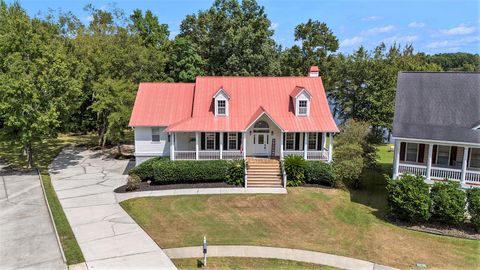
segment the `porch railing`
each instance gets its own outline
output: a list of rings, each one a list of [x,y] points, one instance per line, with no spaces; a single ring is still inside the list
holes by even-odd
[[[307,160],[328,160],[328,151],[307,151]]]
[[[447,179],[453,181],[461,181],[462,170],[456,169],[437,167],[432,166],[430,174],[430,179]],[[401,163],[398,167],[398,174],[408,173],[416,175],[420,175],[426,177],[427,177],[426,172],[427,172],[426,167],[421,165],[407,164]],[[465,182],[472,184],[480,184],[480,171],[467,170],[465,174]]]
[[[432,167],[431,169],[431,173],[430,177],[434,179],[447,179],[456,181],[460,181],[461,179],[461,170],[455,169],[446,168]]]
[[[427,176],[426,175],[426,166],[417,165],[409,164],[399,164],[398,168],[398,172],[399,174],[408,173],[415,175]]]
[[[220,151],[216,150],[202,150],[200,151],[199,152],[199,160],[215,160],[220,159]],[[194,151],[176,151],[174,152],[175,160],[195,160],[196,158],[196,152]],[[222,152],[222,159],[239,159],[243,158],[241,151],[237,150],[226,150]]]
[[[243,157],[243,155],[241,151],[237,150],[224,150],[222,153],[222,158],[225,159],[242,159]]]
[[[480,171],[467,171],[465,175],[465,181],[468,183],[480,184]]]
[[[196,152],[194,151],[174,151],[175,160],[195,160],[196,158]]]
[[[304,153],[304,151],[302,150],[284,150],[283,155],[284,153],[284,157],[286,157],[292,155],[298,155],[303,157]]]

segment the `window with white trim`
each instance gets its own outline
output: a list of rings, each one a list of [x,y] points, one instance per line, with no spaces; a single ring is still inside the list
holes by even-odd
[[[160,141],[160,128],[158,127],[152,127],[151,130],[152,137],[151,138],[152,141],[156,142]]]
[[[237,133],[228,133],[228,150],[236,150],[237,148]]]
[[[470,156],[470,164],[469,166],[473,168],[480,168],[480,148],[472,148],[471,151]]]
[[[313,133],[312,132],[308,133],[308,149],[311,150],[316,150],[317,146],[317,133]]]
[[[406,150],[406,161],[413,162],[417,162],[418,152],[418,146],[420,146],[416,143],[407,143]]]
[[[226,115],[226,100],[217,100],[217,115]]]
[[[205,148],[207,150],[215,150],[215,133],[213,132],[206,132],[205,135],[205,139],[206,143]]]
[[[295,142],[295,134],[293,133],[285,133],[286,138],[285,149],[288,150],[294,150]]]
[[[306,100],[299,100],[298,103],[298,107],[299,105],[298,111],[299,115],[307,115],[308,107],[308,101]]]
[[[439,145],[437,149],[437,161],[436,163],[440,165],[449,165],[450,150],[450,146]]]

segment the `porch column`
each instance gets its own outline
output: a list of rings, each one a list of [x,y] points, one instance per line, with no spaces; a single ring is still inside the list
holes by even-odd
[[[283,145],[284,138],[284,134],[281,130],[280,145],[280,160],[283,160],[284,156],[283,152],[284,150],[284,143]]]
[[[397,139],[395,139],[394,154],[393,174],[393,179],[397,179],[398,175],[398,170],[400,155],[400,146],[401,142]]]
[[[174,133],[171,133],[170,136],[170,160],[175,160],[175,153],[174,155],[175,149],[175,137]]]
[[[433,151],[433,144],[428,144],[428,152],[427,161],[426,178],[428,180],[430,180],[431,172],[432,159]]]
[[[304,154],[304,158],[306,161],[307,157],[308,143],[308,133],[306,132],[304,132],[304,148],[303,146]]]
[[[243,132],[242,137],[243,143],[242,141],[243,149],[243,159],[246,160],[246,150],[247,152],[246,145],[246,137],[247,133],[245,132]]]
[[[327,133],[323,132],[322,134],[323,138],[323,141],[322,150],[325,150],[326,149],[326,145]]]
[[[333,148],[333,133],[330,132],[329,135],[329,139],[328,156],[328,163],[331,163],[332,161],[332,156],[333,152],[332,154]]]
[[[223,139],[223,132],[220,132],[220,147],[219,145],[220,153],[220,159],[223,159],[223,142],[224,144]]]
[[[196,132],[195,135],[196,140],[194,141],[196,142],[195,149],[196,152],[195,155],[196,153],[195,158],[197,160],[199,160],[199,141],[200,139],[199,132]]]
[[[462,185],[466,184],[465,178],[466,174],[468,158],[469,147],[464,147],[464,151],[462,163],[461,179],[461,183]]]

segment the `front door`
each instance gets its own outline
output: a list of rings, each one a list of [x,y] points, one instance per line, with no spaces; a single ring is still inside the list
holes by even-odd
[[[267,156],[269,152],[270,147],[270,138],[269,133],[254,133],[254,155],[265,156]]]

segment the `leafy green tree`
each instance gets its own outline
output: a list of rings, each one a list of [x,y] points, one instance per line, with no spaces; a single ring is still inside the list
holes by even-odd
[[[198,49],[190,40],[180,37],[178,37],[173,40],[169,46],[169,59],[167,65],[167,71],[169,75],[174,81],[187,82],[194,82],[196,77],[200,75],[204,75],[204,70],[206,65],[206,61],[198,54]]]
[[[455,53],[442,53],[428,56],[427,58],[430,63],[434,63],[440,65],[444,71],[480,71],[480,57],[478,54],[474,54],[459,52]]]
[[[304,57],[301,49],[298,45],[295,45],[280,52],[280,62],[281,74],[284,76],[305,76],[307,70],[304,63]]]
[[[32,143],[41,141],[46,138],[56,136],[63,121],[68,118],[69,113],[78,107],[80,93],[82,73],[76,58],[69,54],[64,41],[60,35],[60,30],[58,26],[49,22],[30,18],[17,2],[9,6],[1,0],[0,5],[0,82],[0,117],[3,121],[3,128],[11,139],[20,141],[24,147],[26,153],[29,168],[33,167],[33,154]]]
[[[144,16],[141,10],[136,9],[130,17],[132,23],[130,26],[131,31],[136,34],[140,35],[142,39],[145,46],[151,46],[155,47],[160,46],[164,44],[168,41],[169,32],[167,24],[160,24],[157,17],[149,10],[146,11]]]
[[[205,70],[207,75],[221,75],[252,76],[273,75],[279,73],[278,50],[275,42],[272,37],[271,23],[262,7],[254,0],[244,0],[240,3],[236,0],[216,0],[211,8],[205,11],[200,11],[196,14],[187,16],[181,24],[179,36],[189,40],[198,48],[198,53],[207,63]]]

